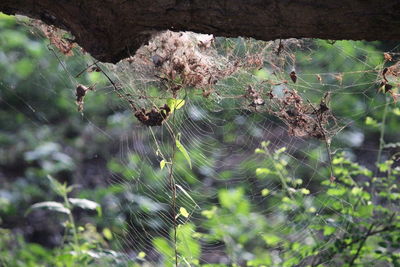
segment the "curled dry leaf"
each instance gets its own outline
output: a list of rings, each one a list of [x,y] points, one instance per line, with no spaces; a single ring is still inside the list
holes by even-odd
[[[87,87],[81,84],[78,84],[76,88],[76,94],[75,92],[76,98],[76,103],[78,106],[78,111],[81,112],[83,111],[84,103],[84,99],[86,95],[87,91],[92,90],[93,92],[94,88],[93,90],[94,87]]]
[[[386,61],[392,61],[392,57],[389,53],[385,52],[384,55],[385,62]]]

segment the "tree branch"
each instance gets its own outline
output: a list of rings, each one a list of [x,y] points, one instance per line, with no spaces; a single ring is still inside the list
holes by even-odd
[[[42,20],[46,23],[68,30],[75,36],[77,43],[99,60],[110,62],[116,62],[132,54],[144,43],[148,41],[152,33],[168,29],[178,31],[191,31],[229,37],[245,36],[263,40],[272,40],[282,38],[317,38],[337,40],[343,39],[360,40],[400,40],[400,2],[393,0],[382,1],[326,0],[206,0],[162,0],[154,1],[140,0],[136,1],[118,0],[71,0],[67,1],[39,0],[24,1],[20,0],[1,0],[0,5],[0,11],[10,14],[21,14]]]

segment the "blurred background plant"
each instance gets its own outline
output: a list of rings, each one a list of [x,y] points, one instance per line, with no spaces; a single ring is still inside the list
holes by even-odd
[[[297,148],[307,149],[307,153],[295,152],[276,118],[257,113],[238,113],[229,102],[223,112],[213,111],[213,118],[223,123],[221,127],[213,127],[215,139],[197,129],[207,125],[211,114],[200,95],[184,110],[196,125],[190,125],[182,138],[193,166],[189,166],[185,153],[177,153],[174,162],[181,197],[177,198],[178,215],[177,244],[180,266],[400,266],[400,224],[398,209],[400,196],[397,184],[400,170],[398,165],[400,112],[389,96],[377,93],[376,73],[383,68],[383,51],[393,50],[391,43],[338,42],[333,46],[322,40],[314,40],[308,49],[297,53],[297,68],[313,75],[301,76],[304,84],[319,83],[322,91],[332,90],[329,84],[317,80],[353,83],[353,87],[343,87],[330,106],[337,116],[352,123],[333,140],[332,148],[335,155],[331,161],[336,181],[330,181],[330,167],[319,163],[326,157],[325,144],[311,139]],[[135,145],[150,153],[157,149],[150,144],[153,137],[139,125],[136,119],[112,93],[112,88],[100,72],[86,72],[75,79],[70,79],[87,66],[92,58],[76,50],[78,56],[57,58],[46,41],[20,19],[0,14],[0,266],[174,266],[173,230],[169,219],[171,192],[166,192],[164,184],[167,168],[159,168],[159,157],[153,156],[144,157],[131,148]],[[84,114],[78,114],[75,102],[76,81],[100,88],[85,101]],[[375,75],[368,73],[355,81],[352,72],[365,71],[367,67],[375,71]],[[321,97],[311,92],[307,97],[316,104]],[[170,152],[169,141],[164,141],[162,149]],[[260,70],[253,75],[263,77],[269,74]],[[155,133],[155,140],[162,140],[162,133]],[[327,71],[327,75],[317,78],[322,69]],[[199,136],[204,139],[203,143],[190,138]],[[177,117],[176,124],[183,123],[182,117]],[[145,184],[139,182],[138,176],[144,177]],[[199,131],[199,135],[189,135],[191,131]],[[235,154],[230,151],[240,151],[240,158]],[[268,131],[257,125],[267,125]],[[239,87],[232,79],[232,87]],[[334,146],[346,148],[336,151]],[[272,137],[272,142],[261,142]],[[337,69],[348,75],[341,76]],[[246,142],[249,134],[252,143]],[[228,154],[222,164],[221,158]],[[338,51],[346,56],[337,56]]]

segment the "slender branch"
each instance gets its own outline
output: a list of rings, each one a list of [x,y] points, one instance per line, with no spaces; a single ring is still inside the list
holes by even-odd
[[[68,215],[72,230],[74,242],[74,248],[78,255],[80,255],[79,241],[78,237],[77,230],[74,218],[72,212],[72,207],[69,201],[66,192],[63,196],[65,206],[70,210],[70,213]]]
[[[324,255],[322,252],[312,257],[312,262],[311,266],[317,266],[323,262],[323,260],[327,258],[331,258],[335,253],[339,253],[343,252],[343,250],[361,241],[364,243],[368,238],[377,234],[389,231],[392,231],[397,228],[391,224],[393,220],[396,215],[395,211],[390,217],[386,223],[386,226],[380,229],[378,229],[373,231],[374,224],[371,224],[370,228],[369,229],[365,235],[359,238],[355,239],[351,242],[350,243],[346,243],[342,240],[346,240],[349,236],[345,235],[339,239],[337,239],[340,243],[338,251],[331,251],[328,253]],[[360,251],[363,245],[362,243],[362,245],[360,249]]]
[[[385,100],[385,106],[381,123],[380,135],[379,142],[379,148],[378,152],[377,161],[375,161],[379,164],[381,161],[382,151],[384,147],[385,143],[384,138],[385,132],[386,116],[387,118],[388,109],[390,102],[389,100],[388,102],[388,98],[386,95]]]
[[[278,176],[282,184],[282,186],[288,194],[291,199],[293,199],[294,198],[292,192],[290,191],[286,181],[286,179],[283,174],[282,174],[280,170],[276,165],[275,160],[274,160],[272,155],[267,147],[264,148],[264,149],[269,159],[272,159],[272,164],[274,168],[274,169]]]
[[[349,264],[350,267],[354,265],[355,260],[358,258],[361,251],[366,241],[371,234],[372,230],[373,229],[375,225],[373,224],[371,224],[366,234],[362,240],[361,241],[359,245],[356,253],[352,259]]]
[[[99,62],[98,60],[96,61],[90,65],[85,68],[74,77],[77,78],[90,68],[91,68],[91,67],[96,65],[98,68],[97,63]]]
[[[172,201],[171,199],[172,209],[173,224],[174,232],[174,243],[175,263],[176,267],[178,267],[178,261],[177,240],[177,224],[176,203],[176,186],[174,177],[173,172],[174,163],[176,152],[176,136],[174,127],[172,127],[176,124],[173,123],[173,124],[171,128],[170,127],[171,136],[173,139],[173,148],[172,155],[170,159],[169,170],[168,178],[170,183],[170,187],[172,194]],[[173,122],[175,118],[175,114],[173,114]]]

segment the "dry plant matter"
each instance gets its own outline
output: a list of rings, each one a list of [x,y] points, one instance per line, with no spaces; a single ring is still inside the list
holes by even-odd
[[[127,62],[131,65],[132,71],[140,71],[151,79],[155,79],[164,85],[166,89],[176,96],[177,92],[183,88],[195,88],[203,90],[205,96],[208,96],[208,91],[220,80],[232,74],[240,68],[258,68],[263,66],[263,58],[261,54],[253,54],[243,59],[239,60],[231,61],[228,57],[218,54],[214,46],[214,38],[212,35],[196,34],[189,32],[175,32],[167,31],[155,35],[148,44],[142,47],[137,51],[136,55],[127,59],[123,60],[122,65]]]
[[[149,111],[148,112],[144,109],[136,110],[134,114],[137,119],[142,123],[147,126],[161,126],[163,122],[167,119],[170,114],[171,110],[169,106],[166,103],[164,106],[159,108],[160,109],[153,108]]]
[[[332,126],[337,126],[336,120],[328,106],[329,97],[329,93],[326,93],[320,102],[318,108],[308,101],[305,102],[296,90],[284,89],[284,96],[280,98],[276,96],[271,92],[269,93],[270,99],[277,108],[269,112],[281,119],[288,127],[289,134],[299,137],[311,137],[329,142],[331,137],[337,133]]]
[[[72,40],[65,37],[68,33],[67,32],[56,27],[52,25],[48,25],[39,20],[31,20],[30,24],[41,31],[49,40],[51,44],[55,46],[59,51],[65,55],[70,56],[74,55],[72,49],[78,45]]]
[[[94,90],[94,88],[93,86],[89,87],[87,87],[83,85],[79,84],[76,88],[76,94],[75,92],[76,98],[76,103],[78,106],[78,111],[81,112],[83,111],[84,103],[84,99],[86,95],[86,94],[89,90],[92,91]]]
[[[232,57],[228,48],[225,54],[218,53],[214,44],[215,40],[212,35],[196,34],[189,32],[177,32],[165,31],[155,35],[147,45],[141,47],[136,54],[118,63],[114,70],[129,78],[138,73],[143,77],[147,77],[147,81],[159,83],[160,89],[165,88],[172,98],[177,98],[177,93],[184,88],[202,89],[204,98],[208,96],[215,91],[215,85],[221,80],[239,71],[259,69],[264,66],[265,54],[264,49],[258,49],[236,58]],[[328,140],[334,133],[328,129],[330,122],[337,122],[327,106],[327,94],[318,107],[314,107],[310,102],[305,102],[296,90],[284,89],[284,97],[276,97],[271,90],[268,94],[269,104],[265,105],[263,90],[258,91],[249,84],[243,97],[250,101],[250,106],[254,107],[257,112],[257,107],[266,106],[266,111],[276,116],[286,123],[290,134],[299,137],[312,137],[322,140]],[[166,103],[158,108],[152,103],[152,108],[147,110],[136,103],[138,99],[148,99],[145,94],[139,96],[136,100],[132,94],[126,92],[114,82],[110,78],[97,64],[95,62],[83,71],[100,71],[104,73],[113,86],[118,96],[129,103],[136,118],[143,124],[147,126],[161,126],[169,117],[171,110]],[[66,55],[71,55],[74,44],[63,38],[64,33],[57,29],[39,22],[35,22],[37,27],[41,29],[50,40],[50,42]],[[79,111],[83,111],[83,102],[87,91],[94,88],[78,85],[76,89],[76,101]],[[295,84],[297,80],[297,74],[293,70],[290,74],[291,79]],[[279,55],[285,45],[280,41],[279,46]],[[394,73],[393,69],[388,69],[387,73]],[[277,59],[282,59],[278,54]],[[276,65],[271,62],[272,66]]]
[[[385,93],[389,93],[392,97],[395,103],[396,101],[397,103],[397,98],[398,98],[400,94],[394,92],[394,88],[393,83],[397,87],[399,87],[398,79],[400,76],[400,61],[389,67],[385,67],[382,71],[381,76],[381,81],[377,92],[382,91]],[[388,53],[384,53],[384,57],[385,61],[391,61],[393,60],[392,56]]]

